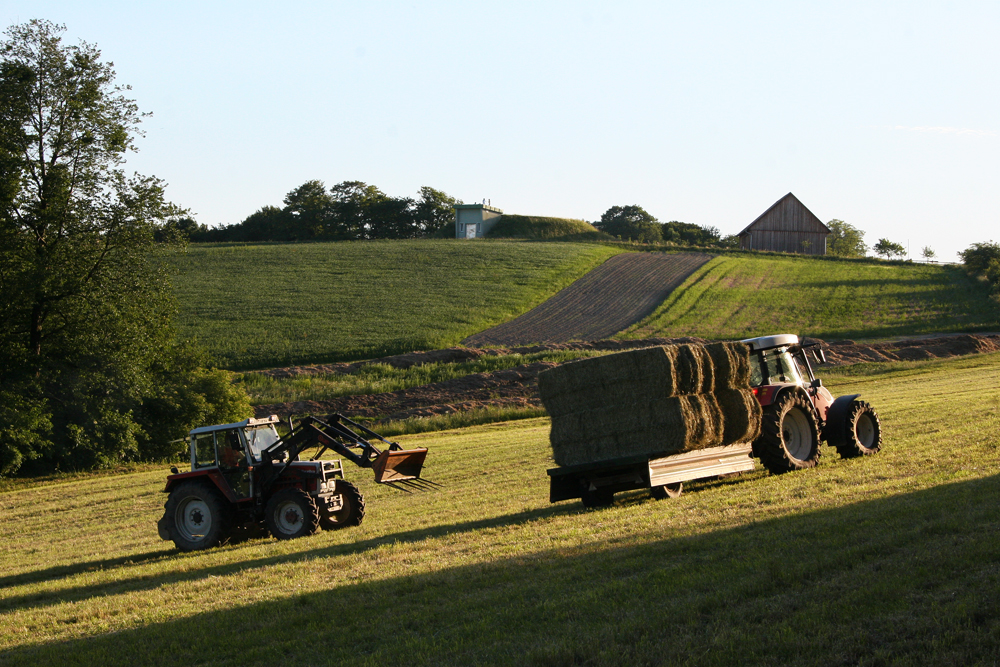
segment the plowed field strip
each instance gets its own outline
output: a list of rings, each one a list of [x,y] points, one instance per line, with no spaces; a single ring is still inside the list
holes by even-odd
[[[710,259],[709,255],[698,253],[667,254],[663,253],[626,253],[613,257],[534,309],[513,320],[466,338],[462,344],[470,346],[502,345],[509,346],[539,343],[561,343],[573,340],[597,340],[607,338],[648,316],[678,286],[692,273]]]

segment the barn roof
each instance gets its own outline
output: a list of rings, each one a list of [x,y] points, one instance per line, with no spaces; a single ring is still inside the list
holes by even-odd
[[[790,192],[777,201],[757,218],[741,231],[737,236],[741,236],[748,231],[759,222],[767,217],[769,213],[790,198],[807,213],[806,220],[811,219],[819,226],[816,230],[817,233],[832,233],[830,229],[815,216],[793,193]]]

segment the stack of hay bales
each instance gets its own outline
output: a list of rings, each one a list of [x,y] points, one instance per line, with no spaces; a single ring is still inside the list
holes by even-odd
[[[760,408],[749,387],[749,350],[740,343],[719,343],[709,346],[691,344],[645,348],[565,364],[541,373],[538,380],[541,398],[552,419],[550,439],[556,464],[571,465],[639,455],[664,455],[744,441],[757,435],[760,425]]]

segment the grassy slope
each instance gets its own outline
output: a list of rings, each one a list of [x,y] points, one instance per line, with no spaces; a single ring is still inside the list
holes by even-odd
[[[612,237],[599,231],[586,221],[573,219],[516,215],[505,215],[489,230],[488,237],[493,238],[509,238],[583,240],[612,240]]]
[[[618,251],[597,245],[503,241],[481,242],[423,240],[409,241],[231,246],[193,246],[177,259],[176,291],[180,302],[179,326],[183,334],[195,337],[227,368],[246,368],[355,359],[454,345],[467,336],[527,311]]]
[[[991,664],[1000,652],[1000,474],[1000,354],[960,360],[850,368],[826,379],[836,394],[862,391],[882,412],[887,446],[873,459],[839,461],[827,447],[819,468],[777,477],[758,471],[730,480],[690,484],[681,499],[657,502],[640,492],[620,498],[612,508],[587,513],[575,502],[548,504],[546,468],[550,466],[545,419],[404,438],[404,444],[431,446],[426,475],[444,486],[436,492],[409,495],[374,486],[357,468],[347,472],[361,483],[369,502],[368,519],[357,528],[281,543],[268,539],[182,556],[155,537],[165,470],[85,478],[0,493],[6,520],[0,526],[0,663],[73,665],[462,664],[556,665],[685,664]]]
[[[695,273],[648,318],[618,336],[625,338],[690,335],[712,338],[736,338],[780,332],[802,333],[823,338],[873,338],[939,332],[1000,330],[1000,308],[982,285],[970,279],[959,267],[787,257],[742,255],[717,257]]]

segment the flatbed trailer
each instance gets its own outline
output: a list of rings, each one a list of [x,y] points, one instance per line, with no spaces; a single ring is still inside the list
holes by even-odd
[[[653,496],[658,498],[677,497],[683,492],[683,482],[754,470],[755,466],[750,443],[739,443],[731,445],[703,449],[665,456],[635,456],[554,468],[547,471],[550,478],[550,503],[579,498],[587,508],[611,504],[615,492],[646,488],[650,489]]]

